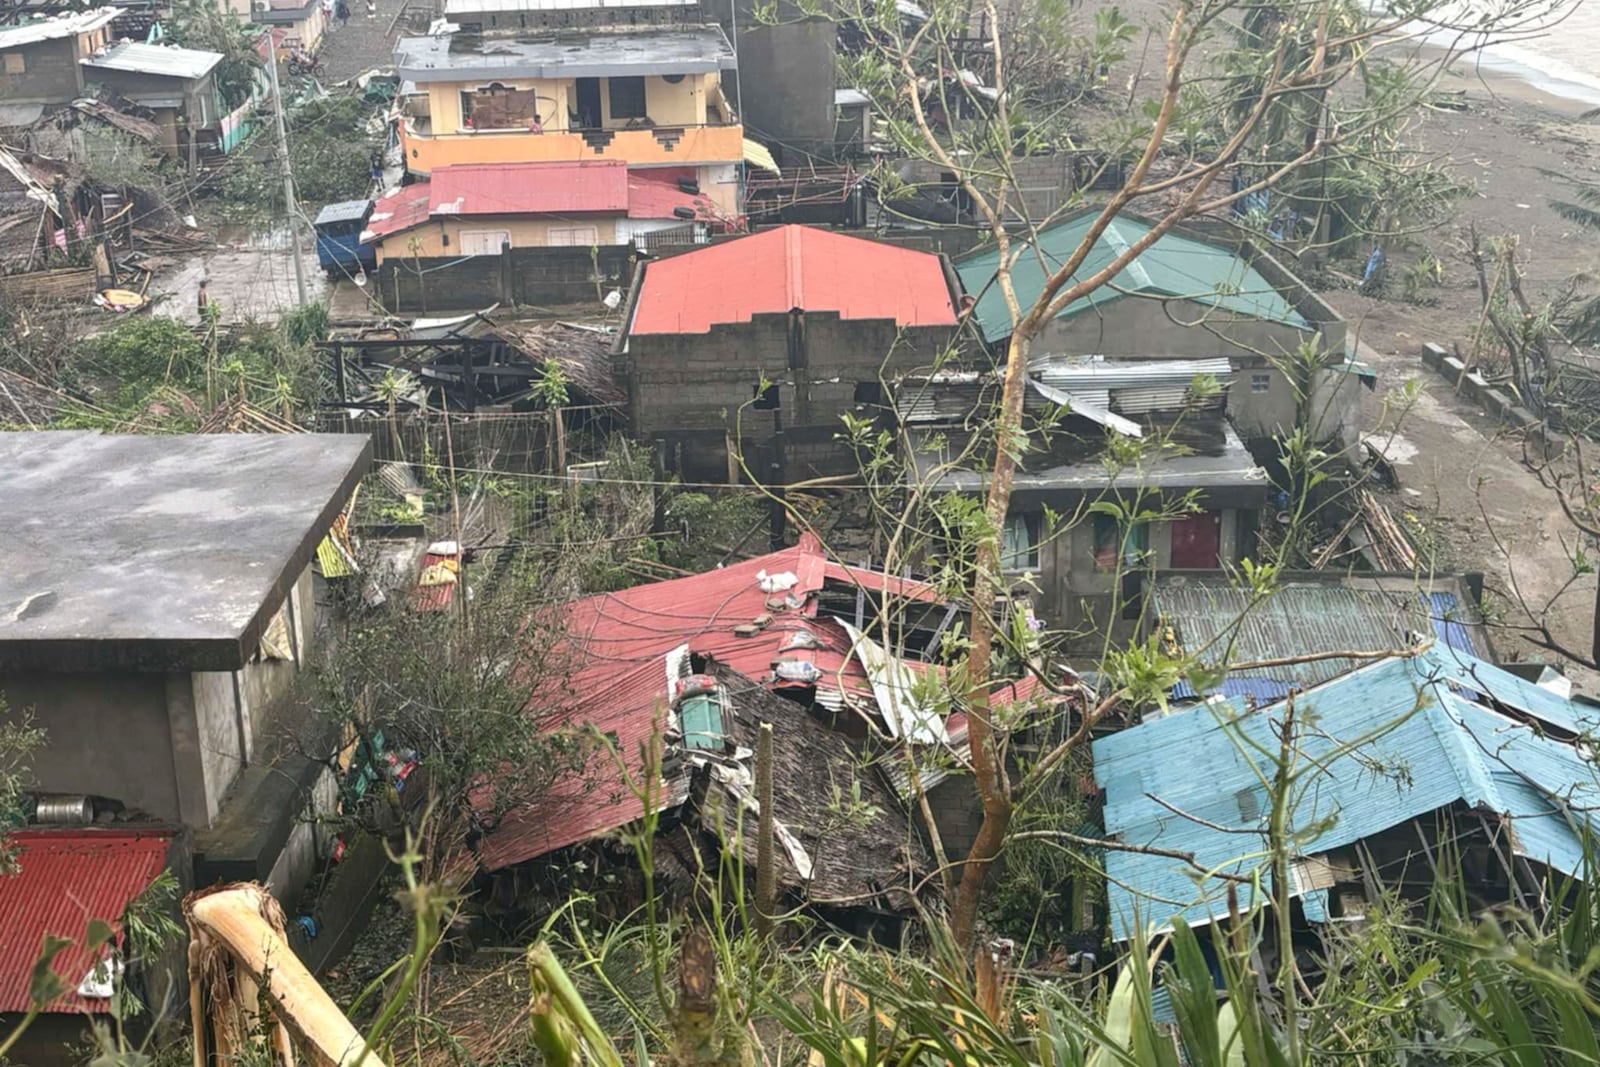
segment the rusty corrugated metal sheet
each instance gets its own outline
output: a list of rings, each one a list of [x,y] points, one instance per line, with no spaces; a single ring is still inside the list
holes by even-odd
[[[1393,591],[1376,588],[1353,588],[1338,581],[1287,581],[1258,604],[1248,589],[1235,588],[1225,579],[1183,575],[1159,578],[1153,592],[1155,610],[1164,624],[1172,627],[1182,648],[1207,663],[1246,662],[1344,650],[1371,651],[1407,648],[1412,634],[1431,635],[1432,623],[1412,584],[1397,583]],[[1349,671],[1359,663],[1345,659],[1330,659],[1282,667],[1253,669],[1229,672],[1240,677],[1270,679],[1307,688]]]
[[[746,322],[759,313],[786,313],[795,308],[816,312],[835,312],[845,320],[885,319],[903,326],[956,326],[956,311],[939,256],[799,225],[786,225],[652,263],[646,268],[630,330],[634,335],[707,333],[712,325]]]
[[[615,736],[617,749],[635,778],[642,765],[639,746],[653,736],[655,712],[667,692],[666,655],[680,644],[774,690],[808,683],[775,680],[772,663],[780,657],[814,664],[818,690],[870,695],[871,689],[841,624],[818,614],[816,595],[829,580],[930,602],[938,598],[929,585],[827,561],[815,536],[807,533],[796,546],[704,573],[580,599],[565,607],[566,640],[551,659],[568,665],[559,685],[534,700],[543,727],[551,733],[586,723]],[[563,778],[545,799],[505,813],[496,829],[479,843],[479,854],[487,870],[515,864],[626,825],[644,814],[643,802],[623,783],[614,759],[598,752],[578,771]],[[783,594],[762,591],[759,575],[793,575],[797,581]],[[757,634],[739,637],[733,629],[765,615],[771,618]],[[804,632],[806,647],[785,648]]]
[[[69,938],[75,943],[56,956],[53,968],[70,991],[45,1009],[52,1012],[104,1011],[108,1002],[78,997],[74,991],[95,963],[83,944],[90,921],[98,919],[117,926],[129,902],[148,886],[165,866],[172,836],[168,831],[87,829],[18,831],[8,839],[19,848],[19,871],[0,878],[0,1012],[23,1012],[29,1008],[29,977],[45,935]]]

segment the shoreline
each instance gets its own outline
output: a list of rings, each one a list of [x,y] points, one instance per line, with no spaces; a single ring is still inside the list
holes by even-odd
[[[1458,56],[1439,74],[1438,87],[1442,89],[1465,88],[1470,94],[1475,91],[1506,102],[1538,107],[1561,119],[1572,120],[1600,106],[1600,87],[1594,87],[1551,76],[1518,60],[1484,51]],[[1424,43],[1416,47],[1420,53],[1434,60],[1444,60],[1447,50],[1439,46]]]

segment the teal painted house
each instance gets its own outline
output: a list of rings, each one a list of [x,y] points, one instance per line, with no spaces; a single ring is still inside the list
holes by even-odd
[[[1297,419],[1295,393],[1279,364],[1305,345],[1312,345],[1330,370],[1319,373],[1318,436],[1355,438],[1355,427],[1344,425],[1355,409],[1346,364],[1346,330],[1342,319],[1298,278],[1268,254],[1250,245],[1190,232],[1169,231],[1102,287],[1063,308],[1035,342],[1032,356],[1091,356],[1153,360],[1229,358],[1238,377],[1229,399],[1229,414],[1246,440],[1269,438],[1292,427]],[[1040,294],[1049,275],[1067,261],[1088,236],[1098,209],[1087,209],[1039,232],[1036,246],[1015,245],[1011,279],[1020,304],[1026,309]],[[998,348],[1008,343],[1013,326],[996,279],[1001,257],[992,248],[963,257],[955,265],[965,291],[976,299],[973,315],[987,343]],[[1094,276],[1151,231],[1149,221],[1123,212],[1098,237],[1073,277],[1081,281]]]

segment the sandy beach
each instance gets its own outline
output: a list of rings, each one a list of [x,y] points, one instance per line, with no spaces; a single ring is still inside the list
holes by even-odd
[[[1415,242],[1445,263],[1445,284],[1426,293],[1435,306],[1410,305],[1394,300],[1372,300],[1346,289],[1324,294],[1349,320],[1362,341],[1384,353],[1413,352],[1426,340],[1448,345],[1468,338],[1481,310],[1476,278],[1465,258],[1472,224],[1483,237],[1516,235],[1529,296],[1552,291],[1578,272],[1600,270],[1600,235],[1567,222],[1551,206],[1552,199],[1571,198],[1570,189],[1551,172],[1593,181],[1600,178],[1600,122],[1580,118],[1592,106],[1582,101],[1548,93],[1505,71],[1460,60],[1441,80],[1440,89],[1466,91],[1466,111],[1428,110],[1419,117],[1415,137],[1421,147],[1446,159],[1456,177],[1474,188],[1457,206],[1456,218],[1440,229],[1418,237]]]

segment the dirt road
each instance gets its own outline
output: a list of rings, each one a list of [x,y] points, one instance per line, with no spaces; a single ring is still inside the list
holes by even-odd
[[[1577,534],[1552,495],[1523,463],[1520,443],[1472,404],[1458,398],[1450,384],[1420,363],[1419,353],[1385,352],[1363,344],[1359,355],[1379,372],[1380,389],[1367,399],[1364,417],[1384,445],[1401,487],[1390,498],[1424,546],[1432,550],[1435,569],[1484,572],[1492,639],[1501,658],[1561,663],[1559,656],[1529,642],[1521,628],[1529,623],[1528,612],[1541,613],[1561,593],[1548,619],[1555,640],[1581,650],[1589,647],[1596,580],[1593,573],[1574,579],[1573,555]],[[1421,387],[1413,403],[1403,408],[1392,396],[1412,378]],[[1583,688],[1594,693],[1600,677],[1562,665]]]

